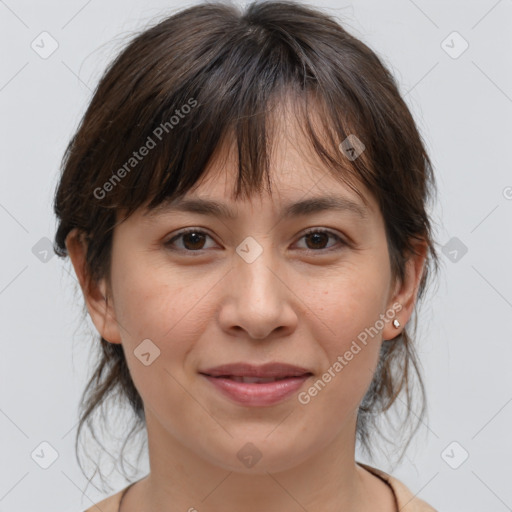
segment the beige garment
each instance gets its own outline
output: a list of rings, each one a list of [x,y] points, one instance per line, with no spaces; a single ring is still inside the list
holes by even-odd
[[[401,481],[382,471],[362,463],[358,463],[358,465],[366,469],[380,478],[390,485],[394,493],[397,504],[398,512],[437,512],[436,510],[424,501],[414,495]]]
[[[397,502],[399,512],[438,512],[425,502],[416,496],[399,480],[382,471],[362,463],[357,464],[387,482],[393,491]],[[118,512],[120,502],[123,493],[129,486],[125,486],[121,491],[99,502],[84,512]]]

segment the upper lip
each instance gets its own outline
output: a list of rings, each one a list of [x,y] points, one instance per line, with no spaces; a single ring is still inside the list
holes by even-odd
[[[247,363],[238,363],[221,365],[203,370],[198,373],[200,373],[215,377],[226,376],[251,377],[267,378],[272,377],[293,377],[306,375],[311,373],[308,369],[280,362],[273,362],[258,366]]]

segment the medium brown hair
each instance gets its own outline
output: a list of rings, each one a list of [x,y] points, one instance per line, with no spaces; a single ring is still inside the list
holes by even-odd
[[[54,211],[59,221],[53,248],[60,257],[68,256],[64,239],[76,227],[87,243],[85,269],[92,282],[110,276],[112,233],[122,211],[128,216],[141,206],[153,209],[167,199],[174,199],[188,192],[198,181],[223,141],[232,139],[237,141],[238,173],[235,197],[261,190],[263,176],[268,178],[269,111],[273,103],[290,96],[312,150],[322,159],[330,173],[359,193],[357,183],[364,183],[377,200],[384,219],[393,279],[403,280],[406,259],[414,250],[414,241],[424,241],[429,249],[417,299],[422,297],[430,274],[439,267],[427,206],[435,190],[432,167],[418,129],[390,71],[369,47],[346,31],[336,19],[312,7],[286,0],[253,2],[243,10],[228,2],[205,2],[183,10],[138,33],[110,65],[99,82],[90,103],[63,156],[61,177],[54,197]],[[378,368],[358,411],[357,438],[371,456],[370,432],[376,430],[379,413],[386,412],[403,392],[406,413],[401,426],[416,418],[415,431],[425,414],[425,392],[408,324],[394,340],[383,341]],[[110,397],[128,401],[134,412],[134,431],[145,426],[143,403],[128,370],[122,346],[100,338],[101,348],[99,360],[83,393],[76,444],[86,423],[95,437],[92,416]],[[348,159],[339,144],[354,133],[366,148],[358,158]],[[308,109],[320,114],[322,134],[314,129]],[[419,410],[412,411],[414,381],[419,384]],[[134,159],[134,152],[143,147],[149,148],[144,157]]]

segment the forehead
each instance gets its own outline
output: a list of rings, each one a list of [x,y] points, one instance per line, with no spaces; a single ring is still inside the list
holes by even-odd
[[[144,216],[152,218],[165,213],[180,212],[201,214],[229,220],[236,220],[241,209],[247,208],[251,210],[251,214],[272,211],[280,218],[286,219],[314,214],[327,211],[334,211],[361,221],[369,221],[378,208],[375,201],[364,187],[357,187],[364,198],[363,200],[345,184],[336,179],[324,169],[302,165],[297,167],[279,167],[271,172],[271,189],[264,192],[253,193],[250,197],[236,199],[233,194],[236,172],[236,167],[212,168],[193,189],[181,197],[164,201],[154,208],[145,212]]]
[[[167,200],[143,215],[151,217],[173,209],[214,215],[220,217],[233,218],[240,207],[246,205],[256,210],[263,208],[275,208],[284,216],[300,215],[330,209],[351,213],[365,220],[379,210],[374,196],[355,175],[348,161],[345,170],[330,168],[320,158],[304,131],[303,121],[294,108],[291,96],[287,96],[272,107],[272,115],[269,115],[267,148],[269,161],[269,186],[262,192],[262,187],[244,198],[236,198],[234,193],[238,176],[238,149],[235,133],[226,134],[210,160],[202,176],[185,195],[173,200]],[[323,131],[318,110],[309,110],[308,116],[316,132],[320,135]],[[356,191],[351,188],[344,179],[349,181]]]

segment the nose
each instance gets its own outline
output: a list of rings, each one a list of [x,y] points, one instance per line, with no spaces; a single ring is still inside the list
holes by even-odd
[[[234,261],[233,267],[227,276],[227,282],[224,288],[222,305],[219,315],[219,319],[222,329],[231,334],[239,335],[242,330],[251,338],[261,340],[271,337],[273,333],[281,337],[289,334],[296,328],[298,317],[294,307],[296,296],[291,289],[286,277],[286,273],[279,269],[270,254],[271,250],[267,248],[256,260],[250,263],[237,255]]]

